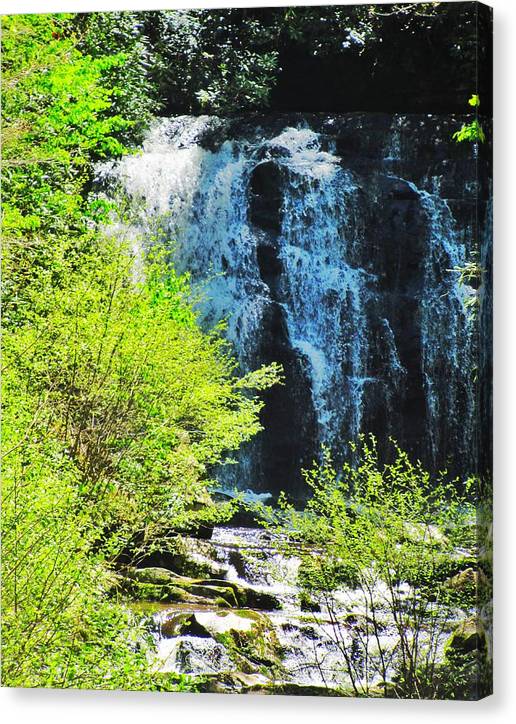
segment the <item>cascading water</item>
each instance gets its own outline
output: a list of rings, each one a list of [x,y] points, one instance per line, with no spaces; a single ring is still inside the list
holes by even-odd
[[[277,685],[294,685],[299,693],[306,687],[316,687],[310,693],[325,693],[349,687],[350,677],[345,655],[351,656],[357,682],[369,686],[381,683],[383,666],[388,679],[394,675],[400,651],[399,631],[389,605],[389,589],[379,581],[368,595],[365,589],[341,586],[331,596],[314,594],[310,608],[300,606],[298,578],[301,561],[281,551],[276,537],[263,529],[215,527],[211,541],[203,541],[204,561],[226,571],[225,578],[235,584],[253,587],[269,594],[279,605],[266,612],[255,610],[255,618],[247,611],[222,609],[212,604],[164,603],[146,604],[146,612],[151,615],[150,627],[154,635],[156,650],[150,661],[159,671],[223,677],[229,677],[231,689],[238,688],[240,671],[252,671],[252,676],[239,682],[266,690],[273,682]],[[274,670],[270,665],[259,672],[256,664],[231,655],[231,630],[236,633],[236,640],[245,641],[245,633],[252,629],[254,619],[267,626],[281,653]],[[441,621],[442,628],[432,643],[440,657],[456,619],[454,615]],[[364,628],[370,620],[371,602],[369,595],[373,595],[376,630]],[[429,632],[419,632],[419,643],[424,649],[430,645]],[[410,596],[410,586],[401,583],[395,595]]]
[[[474,358],[464,292],[453,269],[464,265],[472,246],[472,226],[457,224],[440,183],[445,169],[426,160],[426,144],[431,142],[434,161],[451,142],[449,127],[439,118],[356,114],[345,117],[280,117],[248,123],[207,117],[182,117],[160,121],[150,133],[141,153],[98,168],[98,181],[110,195],[122,194],[129,200],[130,212],[121,227],[144,247],[159,242],[173,251],[177,269],[190,271],[194,285],[202,291],[201,315],[206,326],[226,318],[228,333],[243,371],[276,360],[285,367],[286,386],[265,392],[264,431],[243,451],[240,466],[231,466],[222,476],[239,487],[269,490],[285,489],[302,494],[299,471],[327,444],[343,458],[347,442],[362,432],[373,432],[385,449],[389,435],[435,470],[448,464],[462,474],[473,467],[471,442],[475,424],[475,401],[471,385]]]

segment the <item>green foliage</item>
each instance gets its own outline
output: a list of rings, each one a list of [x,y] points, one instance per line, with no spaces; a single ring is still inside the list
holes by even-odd
[[[70,215],[77,222],[82,211],[81,187],[87,178],[90,159],[122,153],[124,149],[116,134],[131,124],[119,115],[108,115],[112,97],[117,89],[104,87],[101,82],[103,75],[124,62],[123,54],[93,59],[79,52],[69,15],[35,15],[30,16],[6,16],[2,18],[3,126],[2,168],[4,217],[3,222],[4,232],[16,234],[52,229],[60,218],[71,226]]]
[[[124,152],[120,136],[131,126],[131,122],[111,112],[111,102],[116,90],[103,85],[105,74],[124,65],[124,56],[120,54],[92,59],[78,51],[71,15],[58,15],[8,16],[2,17],[2,222],[4,279],[3,296],[5,324],[11,325],[24,318],[28,303],[24,296],[28,288],[40,284],[54,286],[62,283],[67,264],[78,263],[83,248],[92,244],[94,221],[106,215],[106,209],[88,202],[85,194],[91,179],[91,160]]]
[[[478,142],[486,142],[485,134],[478,120],[474,119],[471,123],[462,125],[461,129],[455,132],[452,137],[458,142],[462,142],[466,141],[475,143]]]
[[[81,475],[63,446],[43,427],[44,404],[41,398],[35,411],[35,402],[19,382],[13,367],[8,366],[3,373],[7,402],[4,406],[2,502],[2,684],[16,687],[54,686],[88,688],[157,688],[147,657],[152,653],[152,640],[127,610],[106,598],[109,578],[101,557],[90,552],[97,533],[95,526],[96,511],[80,497]],[[188,684],[188,679],[179,677],[169,685],[180,690]]]
[[[234,448],[260,428],[257,417],[260,403],[238,391],[243,382],[232,378],[234,363],[223,351],[224,344],[217,336],[205,337],[199,330],[184,298],[184,281],[157,277],[157,269],[150,270],[148,283],[136,288],[127,283],[131,258],[111,240],[83,263],[75,275],[70,272],[68,287],[48,292],[44,300],[31,296],[31,323],[4,337],[4,383],[3,534],[4,684],[17,685],[153,688],[145,656],[149,643],[129,616],[104,598],[109,579],[102,564],[112,559],[138,530],[155,537],[163,525],[171,529],[222,517],[207,495],[207,466],[221,460],[225,450]]]
[[[444,666],[448,666],[448,677],[453,676],[450,662],[443,663],[443,645],[461,610],[468,611],[477,605],[476,592],[451,590],[445,582],[462,558],[476,560],[475,508],[457,490],[457,482],[434,481],[419,463],[413,464],[405,453],[395,446],[393,462],[380,465],[374,438],[361,436],[358,444],[359,462],[356,467],[346,463],[338,473],[334,468],[329,451],[324,450],[322,462],[303,474],[313,493],[302,513],[282,498],[282,511],[277,530],[285,541],[286,553],[300,557],[300,581],[305,599],[318,601],[332,623],[334,644],[340,652],[355,695],[394,695],[411,698],[438,698],[443,695],[442,680]],[[479,671],[469,667],[468,688],[449,687],[447,696],[471,696]],[[465,493],[473,498],[470,481]]]
[[[3,685],[192,690],[196,685],[186,677],[159,674],[152,669],[152,641],[128,610],[112,598],[109,567],[132,540],[145,541],[225,518],[229,506],[216,506],[209,497],[210,469],[260,430],[260,403],[252,389],[263,389],[280,380],[280,369],[273,365],[239,379],[235,362],[218,329],[207,335],[200,330],[190,304],[188,276],[178,276],[157,253],[141,263],[124,239],[98,231],[98,222],[108,222],[110,206],[87,200],[93,160],[122,153],[132,122],[117,113],[124,107],[134,113],[142,101],[142,86],[128,87],[135,97],[121,99],[115,78],[122,78],[127,54],[91,57],[81,52],[70,15],[3,17],[3,263],[3,388],[2,531]]]
[[[184,279],[165,273],[160,262],[150,260],[145,283],[131,284],[132,256],[119,242],[105,237],[90,253],[83,249],[79,270],[68,269],[66,286],[54,289],[41,283],[27,292],[30,322],[5,339],[5,364],[13,364],[30,382],[29,393],[35,397],[46,395],[48,419],[44,421],[66,445],[82,474],[84,495],[93,500],[105,496],[106,486],[128,497],[133,508],[142,505],[142,516],[147,525],[158,517],[165,516],[170,527],[180,525],[188,506],[205,497],[208,467],[222,462],[226,450],[234,450],[261,429],[257,418],[262,403],[242,391],[246,387],[268,387],[279,378],[274,368],[260,370],[240,380],[233,376],[236,366],[219,334],[205,335],[200,331],[187,301],[188,289]]]
[[[476,320],[480,310],[481,290],[482,281],[485,271],[478,260],[478,254],[472,254],[471,259],[462,266],[453,268],[450,271],[458,275],[458,282],[461,288],[465,290],[466,294],[464,304],[469,316],[472,321]]]
[[[119,89],[112,98],[112,109],[135,124],[121,136],[127,140],[138,139],[147,120],[150,97],[154,113],[213,113],[226,115],[268,108],[284,76],[296,71],[298,59],[304,69],[309,61],[318,78],[319,62],[330,60],[346,74],[346,60],[350,58],[353,69],[358,55],[365,77],[378,74],[380,64],[399,69],[398,49],[401,42],[415,60],[414,67],[425,63],[429,42],[443,50],[435,60],[442,71],[456,76],[455,88],[475,65],[478,53],[477,14],[470,8],[449,7],[446,3],[404,3],[384,7],[376,5],[338,5],[315,7],[197,9],[147,12],[82,13],[73,20],[81,50],[95,58],[123,52],[124,63],[107,71],[111,84]],[[339,104],[346,100],[336,88]]]
[[[486,139],[485,134],[477,118],[476,118],[468,124],[463,124],[460,130],[456,131],[451,137],[458,143],[466,141],[474,143],[478,143],[479,142],[484,143]],[[475,108],[480,107],[480,100],[478,95],[473,94],[468,101],[469,105]]]
[[[150,76],[150,71],[153,61],[151,42],[145,31],[144,14],[132,12],[107,12],[75,15],[74,26],[78,35],[78,47],[84,54],[97,58],[108,56],[123,58],[123,62],[114,64],[103,73],[103,85],[112,89],[111,102],[108,112],[109,116],[118,115],[131,121],[128,127],[118,134],[126,144],[133,144],[141,141],[151,118],[161,110],[162,102],[158,97],[157,88]]]
[[[172,105],[182,107],[194,112],[231,113],[267,107],[270,93],[276,79],[278,51],[275,45],[278,27],[263,22],[251,12],[242,13],[238,10],[209,11],[201,10],[167,11],[147,15],[147,28],[158,41],[153,44],[153,65],[150,72],[152,78]]]
[[[464,302],[466,310],[471,321],[475,321],[480,310],[481,290],[482,281],[485,271],[478,260],[478,253],[473,253],[471,259],[466,262],[463,267],[455,267],[449,271],[457,274],[459,284],[466,293]],[[485,134],[477,118],[476,118],[468,124],[463,124],[460,130],[456,131],[452,137],[457,143],[466,141],[474,143],[483,143],[487,140]],[[469,105],[476,109],[480,107],[480,97],[476,94],[472,94],[468,101]]]

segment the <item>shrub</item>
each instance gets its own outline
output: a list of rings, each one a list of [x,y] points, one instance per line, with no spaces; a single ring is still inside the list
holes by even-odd
[[[356,696],[380,695],[425,698],[476,696],[481,664],[468,669],[468,686],[453,686],[453,662],[444,658],[444,644],[461,615],[478,615],[478,591],[452,591],[446,582],[451,573],[476,561],[475,508],[468,498],[473,481],[468,482],[462,495],[456,480],[448,484],[443,477],[436,481],[394,444],[394,462],[380,465],[374,438],[362,436],[354,450],[360,454],[356,468],[346,463],[337,473],[328,450],[324,450],[322,461],[303,474],[314,495],[300,513],[283,498],[281,519],[276,529],[285,541],[285,551],[300,558],[302,595],[317,599],[330,621],[333,642],[342,656],[342,664]],[[443,692],[444,680],[450,684]],[[314,615],[314,625],[320,620]]]
[[[122,54],[92,59],[79,51],[70,15],[8,16],[2,20],[3,114],[3,390],[2,531],[3,684],[9,686],[71,686],[97,688],[191,688],[195,685],[186,677],[158,676],[151,667],[152,641],[125,607],[110,598],[110,566],[131,539],[141,540],[223,517],[228,508],[214,506],[209,495],[210,468],[258,431],[261,403],[251,392],[279,381],[279,367],[271,366],[239,379],[233,358],[218,329],[206,334],[200,330],[189,300],[188,277],[176,275],[161,257],[149,258],[137,276],[134,272],[137,261],[125,239],[100,233],[97,221],[107,221],[109,206],[87,200],[94,159],[125,152],[122,136],[132,125],[112,108],[118,89],[108,85],[126,61]]]

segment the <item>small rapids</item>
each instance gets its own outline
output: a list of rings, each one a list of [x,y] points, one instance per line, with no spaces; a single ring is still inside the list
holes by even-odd
[[[157,649],[153,663],[160,671],[211,677],[233,677],[229,690],[238,690],[238,676],[247,677],[246,682],[258,690],[272,686],[315,687],[318,691],[351,692],[351,682],[345,656],[351,657],[356,685],[370,688],[393,676],[399,651],[399,636],[388,605],[388,591],[379,584],[374,593],[376,627],[373,631],[370,617],[370,602],[361,590],[343,588],[331,596],[313,599],[310,611],[302,602],[298,585],[299,559],[282,554],[272,534],[262,529],[237,527],[215,527],[211,541],[203,541],[203,553],[197,555],[199,561],[204,560],[225,570],[225,579],[271,594],[279,601],[279,607],[273,610],[222,610],[213,605],[167,604],[144,604],[146,613],[151,615],[151,625]],[[235,653],[227,634],[236,631],[236,641],[253,630],[254,622],[248,615],[255,615],[260,622],[266,621],[276,644],[277,660],[274,664],[250,666]],[[443,632],[438,644],[441,652],[452,622]],[[182,630],[177,625],[188,620],[188,626]],[[384,660],[383,670],[379,665],[380,650]],[[421,637],[421,646],[426,644],[424,633]]]

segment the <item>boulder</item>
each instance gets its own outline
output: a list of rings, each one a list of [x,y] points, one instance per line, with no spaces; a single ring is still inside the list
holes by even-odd
[[[178,579],[179,575],[167,569],[159,567],[140,568],[128,567],[121,569],[124,577],[143,583],[159,585],[170,584]]]
[[[266,615],[254,611],[242,610],[232,610],[230,611],[197,611],[190,613],[175,613],[161,623],[161,633],[163,637],[192,636],[200,638],[212,638],[226,647],[229,655],[245,673],[252,673],[260,666],[281,666],[282,650],[271,622]]]
[[[178,641],[175,651],[175,659],[180,670],[185,673],[203,675],[209,673],[215,673],[224,674],[236,670],[237,666],[229,654],[224,645],[209,637],[202,638],[186,638]]]
[[[271,686],[271,682],[267,677],[260,673],[247,673],[239,671],[225,673],[218,676],[212,676],[206,677],[201,690],[208,693],[238,693],[242,694],[249,693],[270,693],[266,690]]]
[[[348,628],[372,635],[374,631],[384,630],[385,624],[379,621],[377,616],[374,618],[362,613],[348,613],[343,618],[343,622]]]
[[[445,648],[447,652],[451,651],[465,654],[476,650],[483,651],[487,649],[487,639],[485,630],[481,622],[476,618],[470,618],[461,622],[453,632],[446,644]]]
[[[224,578],[230,567],[217,561],[217,551],[210,541],[199,537],[175,536],[173,542],[167,545],[163,544],[154,550],[150,551],[139,557],[139,568],[163,568],[184,576],[197,577],[211,577]]]
[[[279,600],[271,594],[257,589],[250,585],[229,581],[219,578],[192,578],[180,575],[162,567],[137,568],[131,567],[126,567],[120,570],[118,578],[118,588],[135,600],[196,603],[204,605],[213,604],[238,608],[255,608],[265,610],[271,610],[280,608]]]
[[[485,574],[482,570],[477,570],[472,568],[468,568],[449,578],[445,583],[446,588],[458,593],[474,594],[481,589],[485,589],[488,585],[488,580]]]
[[[265,591],[262,591],[250,585],[238,584],[238,593],[237,595],[242,603],[241,605],[251,608],[263,610],[267,611],[281,609],[281,605],[278,598],[272,594]]]
[[[272,684],[269,691],[262,693],[278,694],[292,696],[314,696],[335,697],[347,695],[341,690],[326,686],[307,684],[287,683]]]
[[[240,581],[236,582],[215,578],[208,579],[198,579],[192,581],[200,592],[200,587],[204,587],[220,589],[231,589],[234,596],[235,605],[240,608],[251,608],[263,610],[274,610],[282,607],[278,598],[272,594]],[[231,599],[229,592],[226,598]],[[191,588],[193,594],[197,592]],[[198,595],[205,595],[201,593]]]
[[[197,581],[181,577],[171,577],[168,582],[155,583],[139,580],[134,576],[118,576],[118,589],[134,601],[150,601],[170,603],[187,603],[200,606],[212,606],[229,607],[236,606],[238,602],[231,587],[197,585]]]

